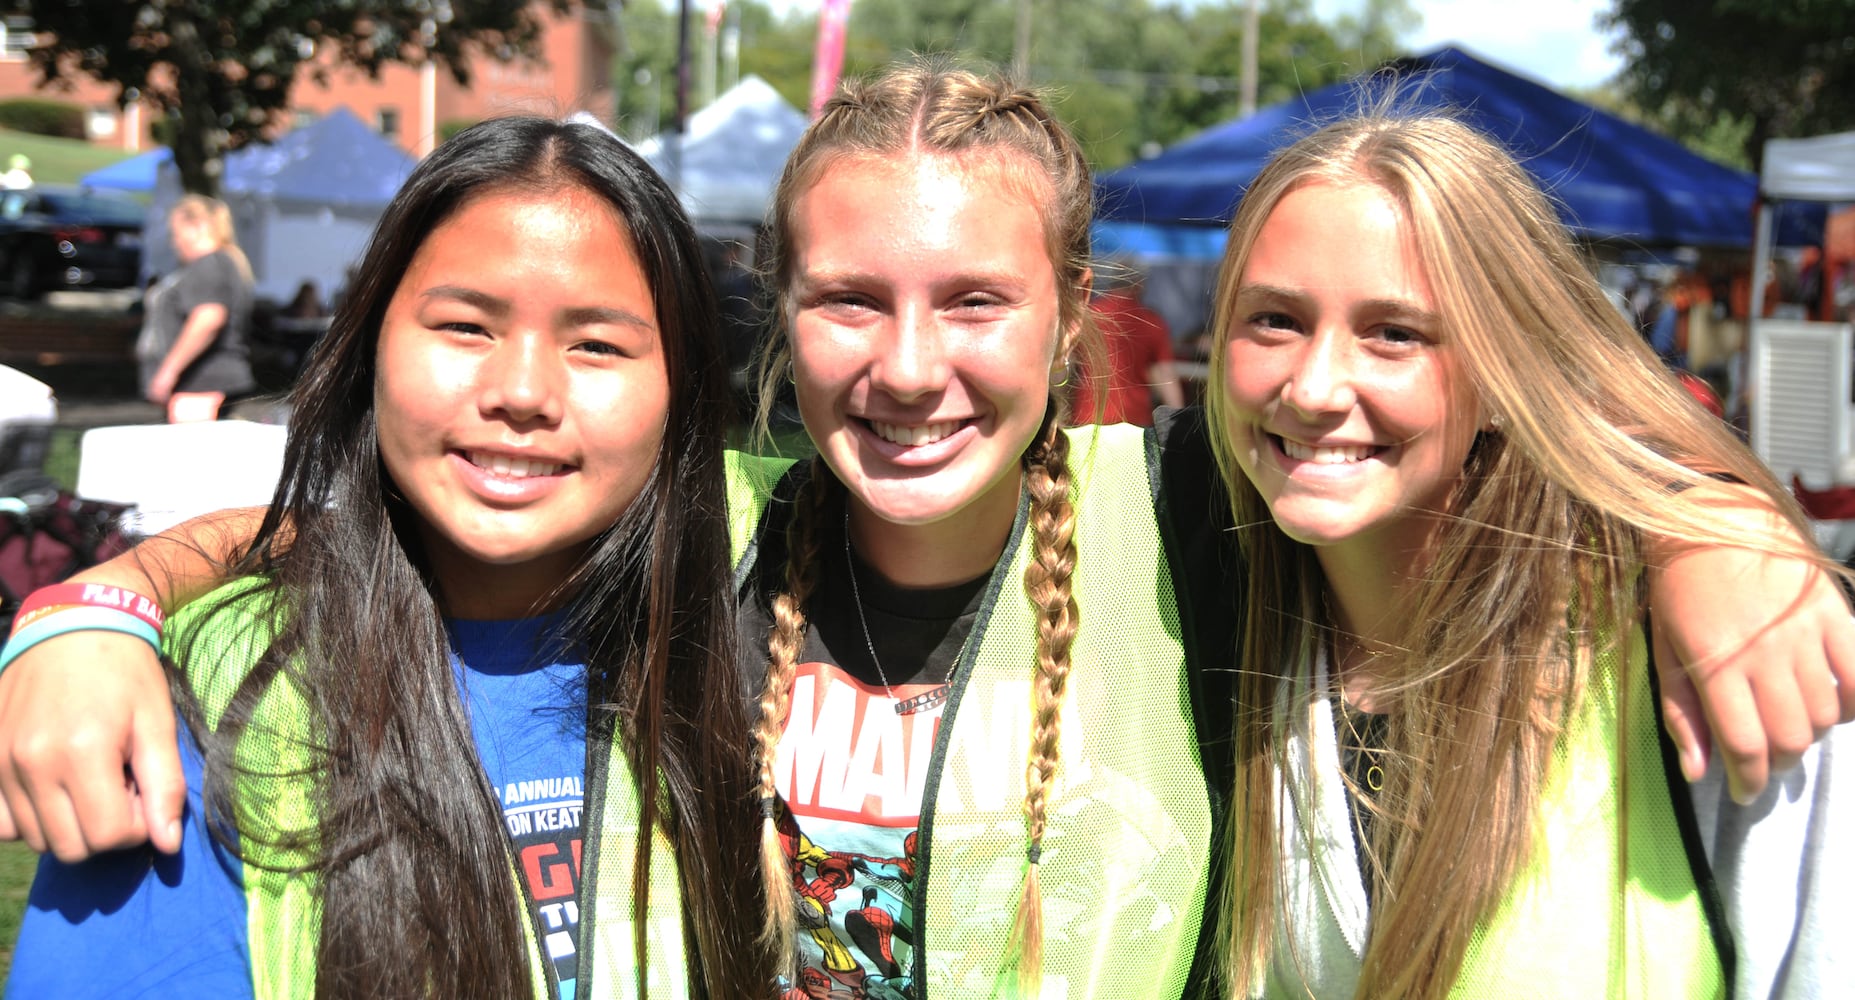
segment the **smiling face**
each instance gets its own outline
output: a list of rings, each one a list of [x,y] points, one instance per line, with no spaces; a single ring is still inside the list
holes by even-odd
[[[426,552],[451,615],[494,618],[526,615],[566,578],[589,541],[611,525],[641,491],[657,459],[670,395],[653,297],[623,224],[606,201],[578,187],[547,191],[496,189],[472,197],[429,234],[414,256],[386,309],[377,347],[375,406],[380,451],[388,473],[419,518]]]
[[[1316,182],[1294,188],[1278,202],[1258,234],[1243,271],[1226,347],[1224,374],[1232,453],[1284,532],[1299,541],[1324,546],[1363,542],[1410,553],[1428,534],[1423,513],[1441,510],[1462,469],[1480,421],[1474,395],[1442,328],[1433,292],[1418,256],[1405,212],[1384,190],[1368,184]]]
[[[966,517],[1009,524],[1016,507],[1022,457],[1044,420],[1060,348],[1059,291],[1039,209],[1042,193],[1005,153],[953,154],[913,152],[883,157],[846,156],[833,161],[798,199],[792,213],[792,348],[799,406],[812,440],[861,508],[894,525],[924,525]]]

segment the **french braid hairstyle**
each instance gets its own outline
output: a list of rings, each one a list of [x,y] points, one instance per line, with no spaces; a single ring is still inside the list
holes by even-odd
[[[793,315],[788,295],[794,278],[793,213],[799,197],[841,159],[917,153],[956,156],[998,171],[1035,198],[1043,216],[1046,252],[1057,275],[1059,330],[1070,332],[1064,346],[1096,362],[1101,349],[1087,310],[1093,184],[1079,144],[1033,91],[998,73],[966,70],[935,59],[916,59],[895,65],[875,79],[847,82],[828,103],[787,161],[758,253],[781,316]],[[1053,388],[1043,422],[1022,460],[1031,501],[1035,555],[1023,581],[1038,620],[1031,750],[1026,770],[1027,871],[1012,934],[1019,978],[1029,989],[1041,974],[1042,910],[1037,870],[1059,753],[1058,709],[1067,680],[1079,613],[1070,582],[1076,564],[1075,513],[1070,496],[1065,394]],[[841,486],[818,459],[790,531],[785,591],[776,598],[758,740],[764,870],[768,892],[766,937],[788,946],[793,936],[790,868],[777,839],[773,761],[805,628],[803,606],[815,579],[817,513]],[[770,338],[760,367],[762,431],[781,381],[793,371],[788,337]]]

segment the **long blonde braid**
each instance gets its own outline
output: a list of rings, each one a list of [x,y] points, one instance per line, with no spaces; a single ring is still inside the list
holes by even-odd
[[[1043,938],[1041,892],[1038,874],[1052,788],[1059,763],[1060,707],[1071,668],[1071,649],[1079,624],[1079,610],[1071,585],[1078,554],[1075,537],[1078,516],[1070,500],[1069,441],[1061,429],[1063,404],[1053,399],[1039,438],[1025,456],[1026,485],[1031,499],[1030,523],[1034,538],[1032,558],[1024,573],[1025,593],[1035,609],[1038,631],[1031,736],[1023,807],[1028,827],[1027,870],[1011,936],[1021,992],[1034,995],[1041,974]]]
[[[761,836],[761,868],[765,886],[765,920],[762,936],[782,968],[792,961],[796,919],[791,870],[777,831],[778,796],[775,769],[778,745],[790,706],[797,665],[805,643],[807,623],[803,608],[816,583],[818,523],[834,480],[822,459],[815,456],[810,463],[810,480],[795,509],[787,533],[786,588],[772,603],[773,624],[768,633],[768,664],[754,733],[762,823]]]

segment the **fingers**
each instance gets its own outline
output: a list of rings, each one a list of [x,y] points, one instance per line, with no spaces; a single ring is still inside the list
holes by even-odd
[[[1835,686],[1835,699],[1837,707],[1836,724],[1855,722],[1855,619],[1845,614],[1837,613],[1826,631],[1824,646],[1829,665],[1829,679]]]
[[[177,750],[176,726],[172,712],[149,711],[138,714],[129,749],[132,763],[137,816],[148,839],[156,849],[169,854],[177,854],[181,845],[181,818],[186,799],[186,784]]]
[[[1800,669],[1791,671],[1772,671],[1750,675],[1748,681],[1762,728],[1768,773],[1784,773],[1797,765],[1803,752],[1815,741],[1816,736],[1801,680],[1805,676],[1824,677],[1820,670]],[[1745,789],[1755,796],[1762,789],[1762,785]]]
[[[72,864],[100,852],[133,846],[147,840],[141,817],[126,789],[121,752],[115,748],[120,741],[95,726],[84,725],[62,734],[38,733],[14,748],[13,754],[36,829],[25,839],[37,850],[54,854],[60,860]]]
[[[0,798],[4,798],[12,833],[35,849],[73,863],[101,851],[134,846],[148,839],[146,815],[123,770],[139,727],[147,730],[138,737],[150,747],[165,734],[168,755],[177,757],[172,712],[163,675],[151,649],[141,639],[110,632],[78,631],[47,640],[24,653],[0,676]],[[178,781],[178,759],[166,769],[152,760],[143,762],[163,797],[160,812],[175,812],[170,785]],[[147,721],[138,721],[137,711],[147,712]]]
[[[1723,672],[1706,683],[1705,698],[1710,707],[1713,724],[1713,745],[1720,758],[1732,799],[1741,804],[1748,803],[1763,791],[1770,774],[1769,748],[1760,710],[1750,686],[1737,673]]]
[[[1660,681],[1664,725],[1677,751],[1677,758],[1684,777],[1690,782],[1699,780],[1705,774],[1709,755],[1711,734],[1698,692],[1692,680],[1685,671],[1660,625],[1654,629],[1654,661]]]

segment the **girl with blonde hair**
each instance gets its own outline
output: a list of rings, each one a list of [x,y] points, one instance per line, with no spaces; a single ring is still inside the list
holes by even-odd
[[[1746,544],[1834,568],[1800,541],[1806,522],[1758,460],[1680,390],[1607,300],[1544,197],[1500,147],[1453,119],[1370,115],[1322,129],[1279,154],[1253,183],[1234,219],[1216,297],[1210,416],[1247,567],[1227,891],[1219,939],[1237,996],[1811,996],[1847,979],[1830,940],[1849,875],[1832,876],[1834,836],[1849,818],[1829,793],[1834,734],[1805,753],[1803,764],[1743,807],[1727,797],[1718,766],[1689,787],[1661,736],[1642,580],[1651,536],[1694,547]],[[1781,511],[1759,532],[1721,532],[1720,503]],[[1809,712],[1819,732],[1836,723],[1834,711]]]
[[[223,402],[251,392],[257,387],[250,368],[248,344],[254,289],[250,264],[237,244],[231,211],[224,201],[191,193],[176,203],[168,215],[169,233],[182,267],[153,302],[157,314],[150,317],[152,352],[159,354],[144,388],[148,400],[170,406],[170,420],[180,417],[174,394],[210,394],[215,397],[208,408],[215,415]]]

